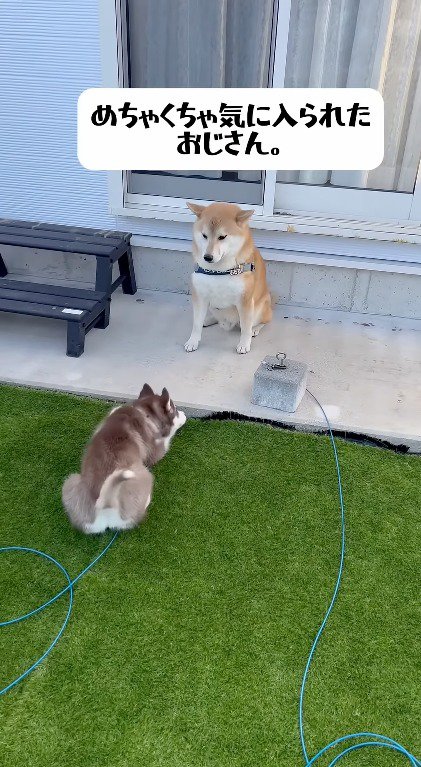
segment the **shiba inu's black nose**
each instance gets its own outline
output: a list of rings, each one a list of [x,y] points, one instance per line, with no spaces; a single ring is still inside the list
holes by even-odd
[[[212,262],[213,260],[213,256],[210,254],[205,254],[204,256],[204,260],[208,262]]]

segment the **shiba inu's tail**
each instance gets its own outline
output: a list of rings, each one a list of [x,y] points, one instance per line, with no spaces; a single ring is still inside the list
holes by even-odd
[[[133,479],[135,477],[135,473],[131,470],[125,469],[127,470],[117,470],[111,473],[105,480],[101,488],[100,493],[95,505],[96,511],[106,508],[118,508],[118,494],[121,483],[129,479]]]

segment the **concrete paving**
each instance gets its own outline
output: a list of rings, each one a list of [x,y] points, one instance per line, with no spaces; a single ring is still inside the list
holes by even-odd
[[[167,386],[173,398],[191,413],[229,411],[257,418],[271,419],[306,429],[319,429],[324,423],[315,403],[306,395],[295,415],[252,405],[250,400],[254,372],[266,355],[282,351],[290,358],[309,365],[308,387],[322,403],[335,429],[362,434],[409,446],[414,452],[421,452],[421,325],[396,326],[393,321],[341,314],[277,307],[274,320],[253,342],[251,352],[245,356],[235,353],[238,331],[225,332],[216,326],[204,329],[202,343],[196,352],[187,354],[182,347],[191,330],[191,308],[188,296],[144,290],[133,297],[116,293],[112,299],[111,322],[107,330],[92,330],[87,336],[85,354],[76,360],[65,356],[65,328],[61,322],[13,315],[0,314],[0,381],[119,399],[133,398],[145,381],[157,388]]]

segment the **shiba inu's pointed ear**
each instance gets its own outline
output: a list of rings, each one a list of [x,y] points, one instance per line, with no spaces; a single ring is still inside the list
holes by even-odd
[[[140,399],[144,397],[149,396],[154,394],[153,389],[146,383],[145,383],[138,397],[138,399]]]
[[[236,223],[241,224],[245,222],[252,216],[254,212],[253,210],[248,210],[242,209],[237,213],[236,218]]]
[[[161,396],[164,405],[166,410],[169,411],[171,408],[170,400],[170,396],[168,390],[165,388],[163,388]]]
[[[199,219],[206,206],[194,203],[188,202],[187,201],[187,206]]]

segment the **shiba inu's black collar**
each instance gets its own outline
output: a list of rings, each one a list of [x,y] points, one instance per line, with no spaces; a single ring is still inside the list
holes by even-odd
[[[238,275],[243,273],[246,271],[254,271],[255,267],[253,263],[244,263],[246,264],[241,264],[231,269],[224,271],[209,270],[204,268],[200,266],[197,266],[196,273],[202,274],[219,276],[224,275]]]

